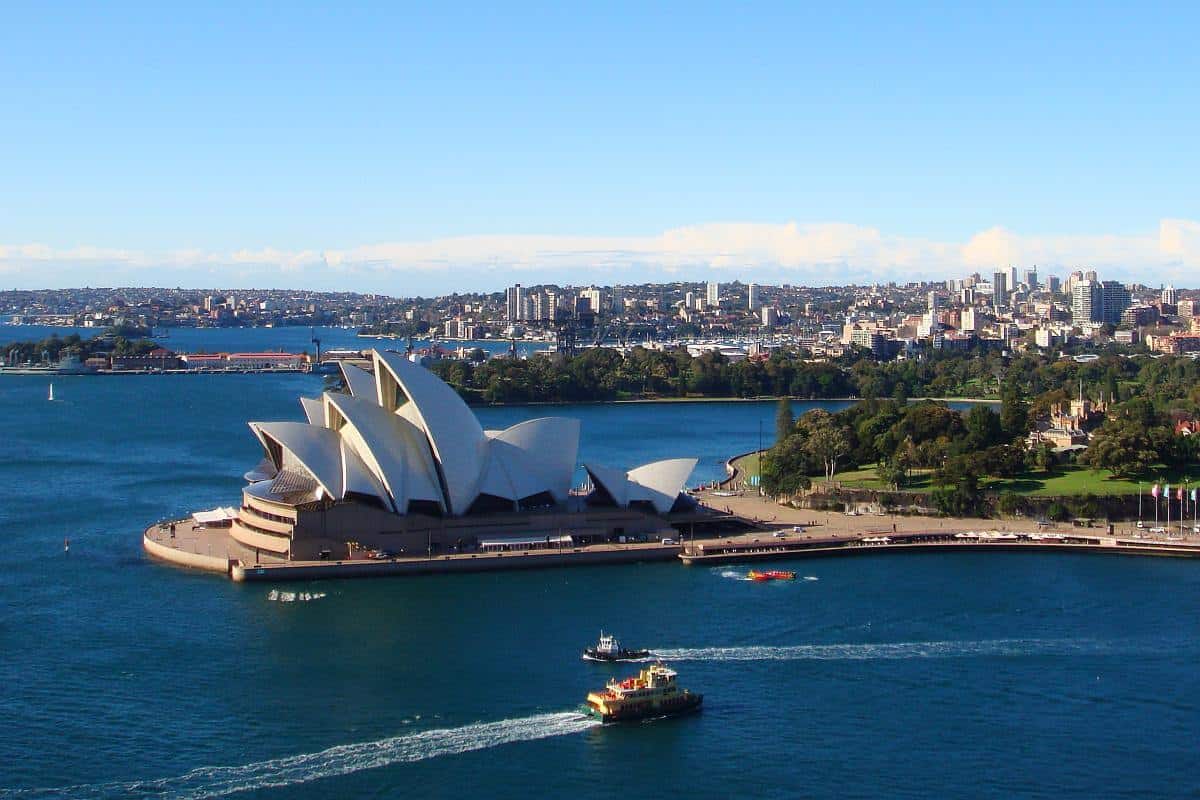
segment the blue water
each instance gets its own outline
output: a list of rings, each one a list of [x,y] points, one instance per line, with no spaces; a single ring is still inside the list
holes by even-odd
[[[245,421],[301,417],[296,395],[319,391],[320,378],[301,375],[59,378],[56,403],[47,402],[44,378],[0,379],[0,529],[5,533],[0,589],[0,797],[210,797],[241,791],[247,797],[695,797],[1195,797],[1200,788],[1199,562],[1028,554],[894,555],[796,562],[789,567],[818,580],[763,585],[737,580],[745,567],[685,568],[673,564],[289,585],[244,585],[148,562],[139,548],[145,522],[233,501],[259,452]],[[480,409],[487,428],[546,413],[571,413],[585,422],[581,457],[621,466],[682,454],[701,459],[694,481],[719,476],[724,456],[756,447],[760,419],[768,442],[775,408],[768,402]],[[618,631],[628,643],[666,649],[686,685],[707,695],[704,713],[682,720],[600,729],[568,713],[611,672],[576,655],[601,627]],[[307,602],[272,602],[271,589],[326,594]]]

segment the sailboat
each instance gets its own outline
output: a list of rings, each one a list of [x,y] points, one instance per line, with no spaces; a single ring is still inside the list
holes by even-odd
[[[49,387],[48,401],[52,402],[55,401],[54,390],[54,386],[52,382]]]

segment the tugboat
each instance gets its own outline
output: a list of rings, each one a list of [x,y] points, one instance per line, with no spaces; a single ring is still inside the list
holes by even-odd
[[[621,680],[611,679],[603,690],[591,692],[587,695],[586,712],[606,723],[621,722],[678,715],[699,709],[704,696],[678,687],[676,681],[677,673],[662,663],[658,663],[641,670],[638,676]]]
[[[614,635],[601,633],[597,646],[585,648],[581,657],[585,660],[613,662],[638,660],[650,657],[652,653],[648,650],[632,650],[623,648]]]

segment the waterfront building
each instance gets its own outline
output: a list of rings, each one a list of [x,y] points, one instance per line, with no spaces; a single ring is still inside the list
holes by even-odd
[[[229,534],[243,562],[314,560],[358,546],[422,554],[476,548],[479,542],[518,534],[524,537],[570,536],[575,543],[606,541],[627,535],[674,535],[669,523],[673,512],[689,512],[693,505],[681,492],[697,461],[690,458],[667,459],[627,471],[590,462],[584,465],[591,489],[585,494],[572,494],[580,434],[579,420],[557,417],[529,420],[500,431],[485,430],[455,390],[432,373],[397,352],[370,351],[372,371],[340,362],[347,393],[328,392],[317,398],[300,398],[307,422],[250,422],[250,428],[262,445],[265,457],[246,477],[249,482]]]
[[[525,291],[519,283],[506,290],[506,319],[510,322],[515,322],[521,320],[521,313],[524,301]]]

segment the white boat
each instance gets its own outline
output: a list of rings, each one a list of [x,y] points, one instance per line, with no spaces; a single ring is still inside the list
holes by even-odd
[[[53,383],[50,383],[48,397],[48,401],[52,402],[55,400],[54,391],[54,387]]]

